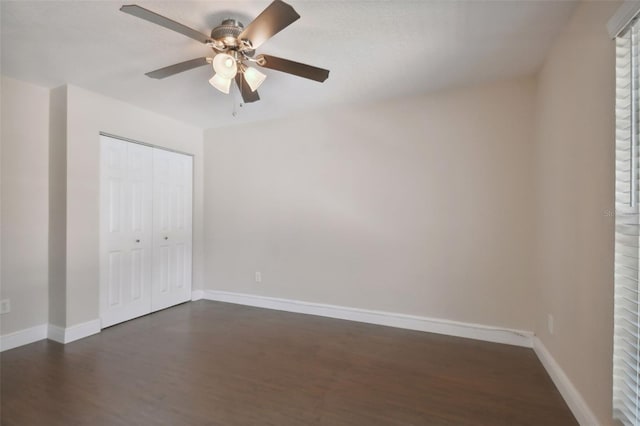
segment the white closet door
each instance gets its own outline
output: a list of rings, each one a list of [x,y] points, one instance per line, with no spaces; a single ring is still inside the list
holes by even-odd
[[[100,246],[100,307],[102,328],[140,316],[151,312],[152,220],[152,148],[107,137],[101,135],[101,145]]]
[[[153,243],[153,254],[152,307],[153,311],[191,300],[192,254],[192,157],[185,155],[158,149],[153,149],[154,172],[153,185],[153,212],[154,220]]]

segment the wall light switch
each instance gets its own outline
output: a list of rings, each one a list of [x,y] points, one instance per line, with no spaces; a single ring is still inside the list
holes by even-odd
[[[4,300],[0,300],[0,314],[5,314],[10,312],[11,310],[10,299],[2,299]]]
[[[262,281],[262,279],[261,272],[255,272],[255,282],[257,283],[261,283]]]
[[[548,315],[548,331],[552,336],[554,333],[554,320],[553,315],[549,314]]]

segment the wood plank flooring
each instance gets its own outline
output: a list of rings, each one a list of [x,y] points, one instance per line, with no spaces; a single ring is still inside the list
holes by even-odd
[[[333,426],[446,425],[573,425],[577,423],[532,350],[516,347],[345,321],[206,301],[192,302],[106,329],[100,334],[66,345],[46,340],[1,353],[1,425],[59,425],[161,425],[280,426],[329,425]]]

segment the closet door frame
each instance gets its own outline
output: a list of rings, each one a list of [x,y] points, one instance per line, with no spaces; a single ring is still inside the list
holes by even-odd
[[[153,299],[149,305],[149,311],[120,321],[115,321],[111,318],[105,322],[105,309],[106,293],[105,270],[105,258],[107,249],[104,218],[102,213],[103,169],[103,158],[101,157],[99,162],[100,164],[100,219],[99,240],[100,262],[99,303],[101,323],[101,328],[105,328],[118,323],[153,312],[160,309],[153,309]],[[148,143],[104,132],[99,132],[100,154],[102,157],[102,143],[103,137],[114,139],[119,141],[148,147],[154,149],[171,152],[187,156],[191,158],[191,183],[190,187],[191,191],[190,197],[191,201],[190,212],[190,221],[191,232],[189,252],[189,282],[185,283],[191,293],[193,286],[193,237],[194,203],[193,189],[194,177],[194,167],[193,154]],[[152,246],[150,255],[151,267],[151,277],[155,276],[154,267],[154,261],[155,257]],[[152,213],[152,233],[151,237],[152,241],[157,237],[153,235],[155,218],[153,216],[153,194],[151,207]],[[151,173],[152,177],[151,188],[151,194],[155,192],[153,180],[155,173],[153,169],[153,160]],[[188,300],[182,300],[174,304],[182,303]],[[163,307],[168,307],[173,305],[167,305]],[[153,158],[153,152],[151,156]]]

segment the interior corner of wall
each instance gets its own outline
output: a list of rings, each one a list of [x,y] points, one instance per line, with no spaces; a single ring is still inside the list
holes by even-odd
[[[66,163],[67,125],[67,84],[51,89],[49,100],[49,262],[48,266],[49,296],[49,323],[62,327],[66,327],[66,183],[67,167]]]

